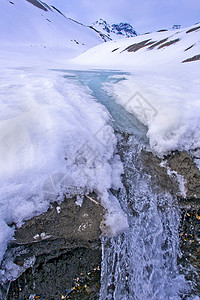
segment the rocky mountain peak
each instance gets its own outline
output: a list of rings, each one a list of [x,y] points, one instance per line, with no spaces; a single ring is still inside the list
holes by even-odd
[[[93,27],[98,30],[104,33],[112,39],[117,39],[121,37],[127,37],[127,38],[136,36],[137,34],[133,27],[133,26],[128,23],[124,22],[110,24],[105,21],[104,19],[100,18],[100,19],[92,24]]]

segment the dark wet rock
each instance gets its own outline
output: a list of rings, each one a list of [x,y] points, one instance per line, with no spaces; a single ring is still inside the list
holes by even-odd
[[[200,289],[200,276],[199,278],[200,270],[200,209],[187,209],[181,209],[181,219],[179,232],[180,238],[180,247],[182,255],[179,259],[179,264],[181,264],[187,272],[185,275],[188,282],[193,282],[189,296],[199,295]]]
[[[4,264],[8,261],[12,260],[20,270],[18,275],[23,274],[11,283],[9,291],[9,295],[7,299],[28,299],[30,294],[41,294],[45,295],[45,299],[60,299],[61,292],[72,287],[73,278],[81,273],[86,273],[92,271],[95,266],[99,266],[101,261],[101,245],[100,238],[101,232],[100,227],[105,211],[101,205],[98,205],[97,194],[91,193],[89,197],[97,200],[96,204],[84,196],[82,206],[76,205],[77,197],[66,199],[59,205],[55,202],[48,211],[25,222],[20,228],[16,229],[15,235],[15,239],[10,245],[5,255]],[[100,278],[98,281],[91,283],[97,288],[92,287],[91,295],[98,294],[100,283]],[[3,291],[4,295],[8,292],[5,284]],[[89,298],[79,298],[82,299],[91,299]]]
[[[199,199],[191,199],[183,198],[179,198],[179,204],[181,208],[188,210],[192,209],[194,210],[200,208],[200,203]]]
[[[156,191],[156,192],[163,191],[170,192],[173,196],[173,194],[177,194],[179,190],[178,184],[175,177],[171,177],[167,174],[167,170],[166,168],[161,166],[162,160],[156,156],[151,152],[143,150],[142,150],[141,154],[141,158],[143,163],[143,167],[146,173],[150,175],[152,180],[152,189]]]
[[[91,201],[85,196],[81,207],[75,203],[77,199],[75,197],[71,199],[66,199],[59,205],[54,203],[52,208],[49,209],[46,213],[33,218],[25,222],[24,225],[16,230],[14,244],[30,244],[39,242],[47,240],[51,241],[59,239],[63,239],[72,242],[77,241],[78,244],[83,244],[88,246],[92,244],[92,242],[98,241],[101,233],[100,229],[100,225],[104,212],[102,208]],[[95,194],[89,196],[96,198]]]
[[[29,299],[29,295],[35,295],[33,299],[98,299],[100,286],[100,275],[101,251],[84,248],[77,248],[70,251],[64,252],[59,256],[49,258],[45,255],[38,257],[33,267],[27,270],[15,281],[11,283],[7,300],[15,299]]]
[[[200,199],[200,172],[193,160],[193,158],[185,151],[176,151],[170,155],[167,159],[167,162],[171,170],[175,171],[179,174],[183,176],[185,180],[186,195],[187,199]]]
[[[166,163],[162,165],[163,160],[159,158],[152,153],[144,150],[141,151],[141,157],[143,164],[144,171],[151,176],[153,184],[153,188],[156,192],[160,189],[163,191],[167,191],[174,195],[178,196],[182,207],[195,208],[200,207],[200,171],[195,163],[193,158],[188,152],[184,151],[176,151],[167,156],[164,161]],[[185,196],[182,195],[179,186],[177,174],[183,177],[186,194]],[[170,171],[170,175],[168,171]]]

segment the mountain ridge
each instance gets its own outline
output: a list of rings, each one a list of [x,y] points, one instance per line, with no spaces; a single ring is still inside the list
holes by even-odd
[[[127,38],[133,37],[138,35],[136,31],[134,29],[132,25],[126,22],[114,23],[110,24],[103,19],[101,18],[97,21],[95,22],[90,26],[100,31],[106,35],[110,40],[122,38],[126,37]]]

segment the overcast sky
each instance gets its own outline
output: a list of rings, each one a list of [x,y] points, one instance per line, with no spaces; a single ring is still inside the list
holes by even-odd
[[[102,18],[110,22],[116,22],[125,21],[133,25],[136,31],[140,33],[157,30],[163,28],[169,28],[176,24],[182,25],[182,27],[186,27],[198,22],[200,22],[200,0],[46,0],[47,3],[55,6],[68,16],[73,18],[88,25],[100,18]]]

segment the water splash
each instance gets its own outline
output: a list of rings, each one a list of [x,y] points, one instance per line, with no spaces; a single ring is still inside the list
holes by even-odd
[[[145,300],[181,299],[180,295],[186,287],[184,276],[179,274],[177,259],[179,252],[179,238],[178,234],[179,220],[179,214],[176,199],[166,192],[155,193],[152,189],[151,177],[144,172],[140,158],[140,148],[137,141],[133,136],[129,136],[128,141],[121,138],[120,142],[121,152],[123,149],[123,161],[125,172],[123,180],[124,182],[124,187],[117,196],[120,201],[123,208],[127,213],[129,224],[129,230],[116,237],[102,239],[103,258],[102,271],[101,299],[107,300],[114,299],[118,300],[125,299],[147,299]]]

